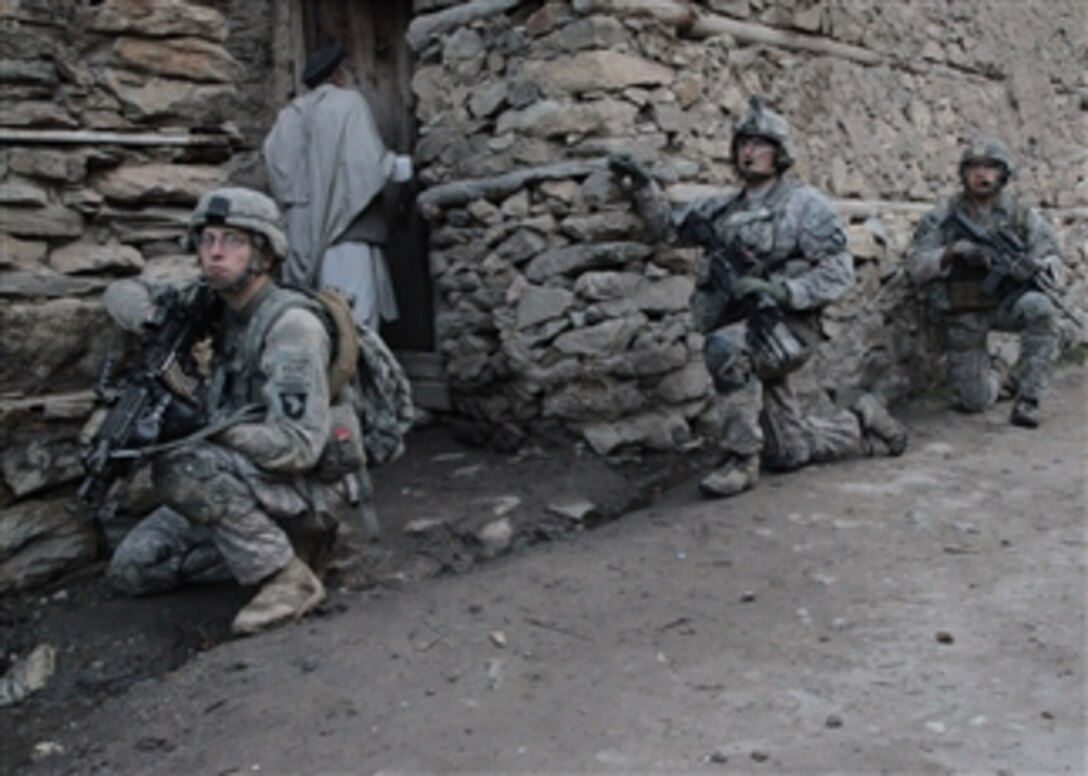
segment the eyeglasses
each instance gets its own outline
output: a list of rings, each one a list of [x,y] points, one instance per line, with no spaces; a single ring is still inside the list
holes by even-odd
[[[217,243],[224,249],[230,251],[236,250],[250,245],[250,240],[249,236],[241,232],[233,231],[218,233],[204,232],[200,235],[199,244],[200,250],[210,250],[214,249]]]

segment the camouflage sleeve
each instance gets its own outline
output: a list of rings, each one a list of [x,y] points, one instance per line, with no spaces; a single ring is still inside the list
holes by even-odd
[[[657,242],[668,242],[672,244],[680,244],[679,227],[690,213],[697,212],[709,218],[731,202],[736,196],[736,190],[725,189],[719,194],[698,198],[679,206],[673,206],[656,181],[651,180],[649,184],[633,192],[633,198],[636,210],[645,223],[651,239]]]
[[[841,221],[828,200],[809,186],[797,192],[802,210],[799,218],[798,247],[801,254],[809,263],[808,271],[782,279],[789,290],[789,308],[797,310],[807,310],[820,308],[840,298],[852,287],[854,280],[853,258],[848,249],[846,236]]]
[[[1065,279],[1064,267],[1054,232],[1046,221],[1034,207],[1028,211],[1025,227],[1025,244],[1027,259],[1040,268],[1054,284],[1063,285]]]
[[[238,425],[221,435],[222,443],[245,454],[261,468],[278,472],[304,472],[314,467],[322,454],[330,429],[330,398],[326,371],[331,348],[328,334],[322,322],[311,312],[295,307],[284,313],[270,328],[261,357],[261,368],[267,379],[264,390],[267,412],[264,422]]]
[[[650,238],[656,242],[673,242],[677,239],[673,221],[671,204],[656,181],[652,180],[646,185],[633,191],[632,196],[636,211],[645,223]]]
[[[949,270],[941,267],[941,261],[947,242],[942,226],[949,217],[949,209],[946,203],[942,203],[926,213],[915,228],[911,243],[905,255],[905,270],[908,277],[914,284],[921,285],[948,274]]]

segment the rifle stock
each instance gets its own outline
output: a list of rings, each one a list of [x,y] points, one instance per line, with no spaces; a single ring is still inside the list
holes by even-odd
[[[158,299],[153,317],[144,325],[135,364],[124,376],[103,422],[81,452],[80,459],[86,473],[70,505],[71,509],[86,508],[93,519],[103,511],[103,504],[114,481],[127,474],[142,457],[141,450],[157,443],[169,425],[170,414],[189,424],[198,424],[201,414],[200,399],[195,390],[196,381],[182,377],[186,366],[191,366],[191,348],[207,334],[211,308],[216,302],[214,293],[202,282],[182,292],[169,292]]]

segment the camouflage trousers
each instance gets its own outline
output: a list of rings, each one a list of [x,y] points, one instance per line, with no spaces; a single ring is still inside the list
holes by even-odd
[[[982,412],[996,401],[1001,389],[1001,373],[995,369],[986,343],[990,330],[1019,333],[1020,346],[1019,359],[1014,371],[1020,397],[1038,401],[1046,387],[1058,342],[1056,308],[1047,296],[1037,291],[1028,291],[1005,299],[993,310],[953,313],[945,313],[948,352],[947,357],[948,380],[955,391],[960,407],[969,412]]]
[[[858,416],[847,410],[833,410],[825,416],[804,412],[790,385],[788,375],[765,379],[755,373],[748,350],[745,324],[740,322],[708,334],[704,355],[717,392],[716,402],[721,426],[720,448],[727,454],[744,457],[759,454],[766,468],[777,470],[792,470],[810,463],[827,462],[864,453],[862,428]]]
[[[153,475],[156,491],[165,504],[136,525],[115,549],[108,571],[111,584],[122,592],[135,595],[163,592],[186,583],[234,579],[244,585],[256,584],[285,566],[296,553],[296,545],[318,536],[335,537],[339,515],[346,502],[338,488],[310,481],[272,479],[261,473],[249,459],[234,450],[211,443],[200,443],[169,453],[154,464]]]

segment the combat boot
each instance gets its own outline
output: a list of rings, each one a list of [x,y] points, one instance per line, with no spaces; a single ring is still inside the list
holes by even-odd
[[[709,498],[721,498],[733,496],[754,487],[759,480],[760,462],[758,454],[747,456],[735,456],[702,480],[699,486],[703,495]]]
[[[247,635],[300,618],[321,603],[325,597],[325,590],[321,581],[303,561],[295,555],[287,565],[268,579],[257,594],[236,616],[231,627],[234,635]]]
[[[1014,404],[1010,416],[1010,422],[1014,425],[1027,428],[1036,428],[1040,425],[1039,412],[1039,405],[1037,400],[1023,397],[1019,397]]]
[[[890,456],[899,456],[906,450],[908,442],[908,434],[906,428],[891,415],[880,400],[870,393],[865,393],[855,403],[853,410],[859,419],[863,436],[873,436],[883,442]]]

